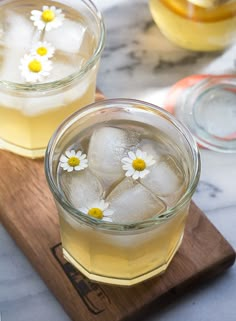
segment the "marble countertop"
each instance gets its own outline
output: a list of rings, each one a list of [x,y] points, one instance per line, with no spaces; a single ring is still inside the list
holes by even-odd
[[[236,59],[236,45],[223,53],[193,53],[176,47],[163,37],[152,21],[148,7],[148,0],[112,0],[95,0],[96,4],[103,12],[107,29],[106,47],[102,59],[98,80],[98,87],[109,97],[125,97],[141,99],[151,102],[161,106],[168,90],[172,84],[182,78],[195,73],[235,73]],[[0,321],[55,321],[69,321],[68,317],[19,249],[0,224]],[[202,165],[201,179],[193,199],[232,245],[236,248],[236,154],[221,154],[201,149]],[[152,310],[144,321],[180,321],[184,320],[199,321],[236,321],[235,303],[236,287],[236,265],[212,282],[202,285],[159,311]]]

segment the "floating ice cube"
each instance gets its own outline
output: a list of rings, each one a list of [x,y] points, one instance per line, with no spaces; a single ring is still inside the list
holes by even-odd
[[[144,152],[145,152],[149,155],[152,155],[155,161],[158,162],[160,159],[161,154],[163,153],[160,148],[160,146],[157,141],[156,141],[149,139],[142,139],[139,144],[139,149]]]
[[[110,203],[110,207],[114,212],[112,216],[112,221],[116,223],[127,224],[145,220],[150,218],[164,211],[166,207],[163,201],[156,197],[147,189],[139,183],[129,178],[125,178],[121,183],[117,185],[114,189],[109,195],[106,200]]]
[[[178,162],[174,156],[166,155],[162,155],[159,161],[149,168],[150,172],[144,178],[140,179],[141,184],[147,188],[155,195],[162,198],[167,202],[168,206],[174,205],[174,203],[179,197],[183,190],[185,186],[185,180],[183,171],[178,163]]]
[[[5,80],[18,83],[16,82],[22,83],[22,80],[24,83],[24,80],[21,75],[21,72],[19,68],[21,59],[24,55],[24,51],[20,49],[9,49],[5,47],[3,51],[3,59],[0,68],[0,79]]]
[[[5,25],[7,26],[4,31],[4,35],[2,38],[2,44],[4,47],[2,50],[3,59],[1,63],[0,76],[1,79],[16,82],[22,82],[21,73],[19,69],[20,61],[31,46],[34,32],[34,29],[31,22],[23,16],[17,14],[11,11],[7,11],[5,18]]]
[[[88,154],[89,164],[90,170],[94,172],[97,177],[103,182],[105,189],[107,189],[113,184],[125,177],[125,173],[122,167],[121,160],[128,151],[138,143],[138,133],[132,132],[112,127],[103,127],[94,131],[92,136],[90,140]]]
[[[50,74],[46,79],[45,77],[45,82],[49,82],[59,80],[72,74],[78,71],[82,68],[83,65],[85,60],[83,58],[79,57],[68,57],[70,56],[60,57],[58,54],[57,57],[55,61],[53,61],[53,67],[51,71],[50,70]],[[83,84],[82,80],[81,82],[81,86]]]
[[[79,52],[85,37],[86,27],[84,26],[80,23],[66,19],[65,19],[62,26],[58,28],[50,30],[51,31],[46,32],[45,37],[45,41],[49,42],[54,46],[56,50],[60,50],[65,53],[77,53]]]
[[[34,26],[33,25],[29,19],[22,15],[20,15],[12,11],[7,11],[5,15],[5,25],[7,26],[4,30],[4,43],[6,47],[10,48],[14,48],[18,50],[24,50],[25,53],[32,45],[32,42],[35,36],[35,31],[39,37],[39,32],[34,30]]]
[[[100,201],[103,197],[103,189],[101,184],[96,176],[91,173],[88,169],[85,170],[71,173],[63,172],[61,176],[60,181],[61,188],[69,201],[76,208],[86,207],[90,207],[95,201]]]

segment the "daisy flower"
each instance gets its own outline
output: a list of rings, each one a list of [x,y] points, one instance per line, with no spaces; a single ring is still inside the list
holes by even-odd
[[[73,170],[78,171],[84,170],[84,169],[88,167],[88,161],[86,158],[86,154],[82,154],[82,151],[75,152],[75,150],[70,150],[72,151],[67,150],[64,155],[61,156],[59,165],[66,171],[68,172],[72,172]]]
[[[90,207],[86,207],[80,208],[78,209],[85,214],[86,214],[93,217],[94,218],[102,220],[108,222],[112,222],[112,216],[114,212],[113,210],[109,209],[109,203],[107,203],[103,200],[99,200],[101,201],[94,202]]]
[[[19,68],[24,79],[28,82],[34,83],[39,81],[39,82],[43,81],[43,79],[49,75],[52,68],[52,64],[51,61],[43,59],[42,57],[38,56],[29,55],[25,55],[21,60],[21,64],[20,64]]]
[[[142,152],[142,151],[138,149],[135,153],[131,151],[127,152],[129,157],[124,157],[121,161],[124,165],[121,167],[127,172],[124,174],[128,177],[132,177],[135,181],[139,178],[143,178],[145,176],[150,172],[147,168],[153,165],[155,162],[152,155],[148,155],[146,152]]]
[[[38,56],[45,58],[45,59],[52,58],[54,54],[55,50],[55,49],[50,43],[46,42],[36,42],[38,43],[34,44],[30,51],[31,55]]]
[[[40,30],[44,30],[49,31],[54,28],[57,28],[62,25],[62,21],[63,22],[65,18],[63,13],[61,9],[58,9],[54,6],[42,6],[42,11],[38,10],[32,10],[30,19],[33,21],[34,25],[35,26]]]

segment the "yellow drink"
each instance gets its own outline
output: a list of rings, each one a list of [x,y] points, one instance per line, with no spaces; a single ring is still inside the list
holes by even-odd
[[[74,220],[70,218],[60,210],[60,223],[64,257],[86,276],[91,279],[96,281],[121,285],[132,285],[143,281],[153,276],[161,274],[166,270],[174,255],[178,249],[181,243],[188,211],[188,205],[181,213],[172,220],[165,224],[159,226],[159,228],[154,228],[143,233],[134,233],[130,235],[125,234],[107,233],[95,230],[79,224]]]
[[[43,13],[44,1],[33,2],[27,1],[11,1],[0,6],[0,58],[1,62],[0,69],[0,148],[6,149],[21,155],[33,158],[43,156],[49,139],[55,130],[64,119],[82,107],[93,102],[95,97],[96,77],[100,54],[103,47],[104,37],[104,30],[100,16],[95,7],[88,7],[87,0],[77,3],[67,1],[68,6],[61,1],[52,3],[63,15],[61,25],[48,30],[39,30],[32,20],[32,8]],[[50,61],[51,65],[48,75],[33,81],[25,76],[30,72],[34,76],[44,68],[45,61]],[[33,64],[30,69],[30,63],[23,68],[22,63],[26,56],[32,56],[31,61],[41,59],[39,68]],[[49,16],[46,16],[45,21],[50,22],[54,15],[49,11]],[[42,56],[49,53],[51,46],[53,50],[49,58]],[[38,43],[39,50],[32,53]]]
[[[96,80],[91,78],[91,82],[83,95],[71,102],[66,102],[60,106],[56,105],[51,108],[49,107],[45,112],[41,112],[37,115],[28,115],[19,110],[5,106],[0,106],[0,146],[3,145],[3,147],[18,154],[34,158],[43,156],[49,139],[55,130],[63,120],[80,108],[94,101],[95,88]],[[43,100],[40,96],[35,99],[43,104]],[[63,97],[61,97],[60,104],[63,100]],[[78,85],[78,94],[80,89]],[[63,92],[60,96],[64,96]],[[31,107],[34,108],[33,103]]]
[[[209,51],[221,50],[235,42],[236,38],[236,1],[222,1],[220,5],[214,6],[215,1],[207,2],[205,3],[209,6],[204,7],[204,0],[200,1],[194,1],[180,0],[176,1],[168,0],[150,0],[150,9],[155,22],[156,22],[162,33],[169,39],[181,47],[192,50]],[[195,4],[197,3],[201,4],[201,6]]]

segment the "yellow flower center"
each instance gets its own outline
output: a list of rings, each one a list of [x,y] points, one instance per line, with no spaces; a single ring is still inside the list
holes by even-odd
[[[101,209],[97,208],[91,208],[90,210],[89,208],[88,214],[93,217],[98,219],[102,219],[103,217],[103,211]]]
[[[142,171],[146,168],[146,164],[144,160],[140,158],[135,158],[137,159],[133,160],[132,165],[134,169],[138,171]]]
[[[73,167],[78,166],[80,163],[80,161],[78,157],[74,156],[70,157],[68,160],[68,164]]]
[[[37,50],[37,53],[41,56],[42,56],[46,55],[48,51],[47,52],[47,48],[43,47],[39,47]]]
[[[29,70],[36,73],[40,72],[42,70],[42,66],[41,62],[35,59],[31,61],[30,62],[28,65]]]
[[[51,10],[45,10],[42,14],[42,15],[41,17],[43,21],[47,23],[48,22],[50,22],[54,20],[55,19],[55,15],[53,11]]]

